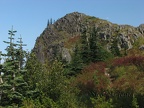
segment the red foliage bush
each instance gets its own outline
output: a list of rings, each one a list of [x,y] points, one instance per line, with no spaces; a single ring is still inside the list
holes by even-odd
[[[106,65],[107,64],[103,62],[100,62],[96,63],[92,63],[88,66],[83,69],[82,72],[83,73],[92,72],[92,73],[96,71],[98,71],[100,73],[104,73],[105,71]]]
[[[93,63],[86,67],[82,70],[82,74],[78,75],[76,79],[76,84],[81,91],[81,93],[88,93],[86,94],[94,92],[97,93],[107,89],[107,88],[109,85],[109,79],[106,75],[105,77],[104,71],[105,73],[106,64],[104,62],[100,62],[98,63]]]
[[[67,42],[66,41],[64,46],[66,47],[69,47],[74,44],[78,41],[79,41],[80,37],[81,36],[75,36],[70,38],[69,38]]]
[[[115,59],[112,64],[113,67],[120,66],[126,66],[131,65],[140,66],[141,67],[144,63],[144,56],[127,56],[129,57],[124,57]]]
[[[124,90],[139,91],[141,89],[144,79],[143,81],[144,72],[143,74],[144,70],[144,56],[128,56],[126,57],[118,58],[114,60],[113,59],[111,71],[114,68],[119,67],[123,67],[128,70],[124,70],[125,72],[126,73],[122,75],[124,76],[118,77],[116,76],[114,81],[113,82],[113,88],[117,90],[121,90],[126,91]],[[112,74],[111,75],[112,77]]]

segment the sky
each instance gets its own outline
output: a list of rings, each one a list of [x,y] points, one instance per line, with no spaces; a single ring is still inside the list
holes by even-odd
[[[140,25],[140,24],[144,24],[144,0],[0,0],[0,51],[4,52],[4,50],[7,45],[2,41],[8,41],[8,30],[12,30],[11,29],[13,25],[13,29],[17,31],[16,35],[15,36],[16,39],[20,37],[20,35],[22,36],[23,40],[23,42],[28,45],[24,48],[30,51],[31,51],[35,44],[36,38],[40,36],[40,35],[46,27],[48,19],[51,19],[56,20],[64,16],[69,13],[73,12],[77,12],[84,13],[87,15],[94,16],[103,19],[105,19],[113,23],[122,24],[126,24],[131,25],[136,27]]]

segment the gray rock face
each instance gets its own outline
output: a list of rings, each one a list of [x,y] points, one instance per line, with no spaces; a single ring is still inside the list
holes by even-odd
[[[87,32],[89,32],[93,26],[94,26],[99,29],[99,32],[98,33],[100,37],[100,39],[106,43],[105,46],[107,46],[108,51],[109,49],[111,44],[110,44],[116,37],[118,40],[118,45],[120,49],[121,49],[125,48],[130,49],[133,47],[133,43],[140,37],[143,37],[144,35],[144,24],[142,24],[138,27],[136,28],[129,25],[120,25],[114,24],[105,20],[100,19],[95,17],[88,16],[82,13],[75,12],[66,15],[55,22],[55,23],[48,26],[37,39],[35,45],[33,49],[33,51],[36,55],[39,61],[43,62],[46,60],[52,61],[50,60],[52,60],[59,55],[64,59],[69,62],[70,62],[71,58],[71,55],[73,47],[75,44],[78,38],[74,38],[76,37],[80,37],[82,29],[85,28],[87,29]],[[142,48],[139,49],[143,49],[143,46]]]
[[[137,28],[141,34],[144,34],[144,24],[142,24]]]
[[[121,34],[117,37],[119,38],[119,43],[122,49],[123,48],[127,47],[127,49],[131,49],[132,47],[132,45],[130,41],[130,37],[125,35],[126,34]]]
[[[67,33],[72,34],[78,32],[80,32],[80,25],[82,21],[86,15],[81,13],[75,12],[71,14],[68,14],[62,18],[57,21],[56,22],[54,25],[57,30],[60,31],[65,31],[66,29]]]
[[[144,50],[144,45],[141,45],[139,48],[139,50]]]
[[[68,49],[67,48],[63,48],[62,51],[62,59],[67,61],[69,64],[71,60],[71,56]]]

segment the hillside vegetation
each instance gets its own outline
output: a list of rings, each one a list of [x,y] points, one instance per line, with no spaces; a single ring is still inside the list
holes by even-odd
[[[75,13],[70,13],[54,22],[52,20],[48,21],[47,27],[37,39],[33,50],[29,53],[23,50],[24,45],[21,37],[17,43],[13,43],[14,36],[16,32],[13,29],[9,31],[9,41],[4,41],[8,46],[6,49],[6,54],[0,53],[0,60],[5,57],[4,63],[0,63],[0,108],[143,108],[144,96],[144,26],[134,27],[127,25],[119,25],[94,17],[88,16],[82,13],[74,12]]]

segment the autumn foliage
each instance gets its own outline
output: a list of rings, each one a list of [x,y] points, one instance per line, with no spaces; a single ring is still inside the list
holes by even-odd
[[[88,94],[93,92],[94,93],[102,92],[103,91],[107,89],[108,89],[109,83],[109,77],[104,74],[105,72],[106,64],[104,62],[100,62],[98,63],[92,63],[84,68],[82,71],[82,74],[78,75],[76,79],[76,83],[79,88],[80,89],[82,93],[88,93]]]
[[[144,81],[143,79],[144,75],[143,70],[144,72],[144,56],[129,56],[125,57],[119,58],[113,60],[111,68],[111,75],[115,80],[113,82],[113,89],[114,89],[122,91],[127,91],[128,89],[129,93],[131,90],[131,92],[144,93],[143,90],[144,90],[143,86],[144,88]]]
[[[117,66],[123,66],[134,65],[142,69],[144,69],[143,67],[144,63],[144,56],[128,56],[126,57],[118,58],[114,60],[113,61],[112,66],[116,67]]]
[[[80,36],[75,36],[70,38],[65,42],[64,46],[67,48],[69,48],[70,47],[78,41],[80,40]]]

